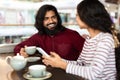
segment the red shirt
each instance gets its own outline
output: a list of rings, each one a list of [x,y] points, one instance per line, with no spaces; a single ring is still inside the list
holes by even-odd
[[[59,54],[62,58],[70,60],[77,60],[77,58],[78,58],[83,46],[85,39],[80,36],[77,32],[69,29],[65,29],[65,31],[59,32],[53,36],[47,35],[41,35],[37,33],[32,36],[26,40],[17,45],[16,46],[14,50],[15,53],[19,53],[19,52],[22,46],[23,47],[25,46],[23,45],[31,46],[35,46],[40,47],[45,50],[49,55],[50,51],[53,51]]]

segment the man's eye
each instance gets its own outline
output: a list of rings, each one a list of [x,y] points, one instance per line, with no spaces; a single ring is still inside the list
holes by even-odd
[[[54,16],[51,18],[55,19],[58,17]]]
[[[44,20],[48,20],[48,18],[44,18]]]

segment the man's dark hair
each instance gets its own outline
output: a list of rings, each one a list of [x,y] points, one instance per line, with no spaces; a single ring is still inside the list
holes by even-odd
[[[110,30],[113,23],[111,19],[109,14],[102,3],[100,1],[96,0],[83,0],[82,2],[78,4],[77,8],[77,12],[81,20],[90,27],[94,29],[101,30],[99,31],[107,32],[111,33],[111,30]]]
[[[42,6],[41,6],[38,11],[35,18],[35,24],[34,24],[37,29],[40,35],[41,34],[46,34],[45,31],[43,24],[43,21],[45,17],[45,15],[47,11],[51,11],[51,10],[55,12],[55,14],[57,17],[58,22],[56,28],[57,31],[61,31],[64,30],[64,26],[62,25],[62,21],[58,12],[56,8],[57,7],[55,7],[52,5],[47,4]]]

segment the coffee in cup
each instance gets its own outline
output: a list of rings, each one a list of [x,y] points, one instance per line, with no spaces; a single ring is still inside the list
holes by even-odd
[[[41,65],[37,64],[39,65],[33,65],[29,66],[28,70],[29,70],[30,75],[33,77],[38,78],[42,77],[46,75],[46,66],[45,65]]]
[[[26,45],[25,50],[28,55],[33,55],[36,51],[36,46],[27,46]]]

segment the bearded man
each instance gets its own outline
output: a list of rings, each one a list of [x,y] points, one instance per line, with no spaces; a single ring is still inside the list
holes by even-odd
[[[22,56],[26,57],[29,56],[25,51],[25,46],[33,46],[40,47],[44,50],[45,50],[49,55],[51,51],[58,53],[62,58],[70,60],[77,60],[78,57],[82,49],[85,39],[81,36],[77,32],[64,27],[62,24],[62,22],[59,14],[56,8],[52,5],[50,5],[46,4],[46,5],[41,6],[38,11],[36,15],[35,22],[35,26],[38,31],[38,33],[36,33],[26,40],[22,42],[15,46],[14,51],[15,55],[16,53],[20,53]]]

